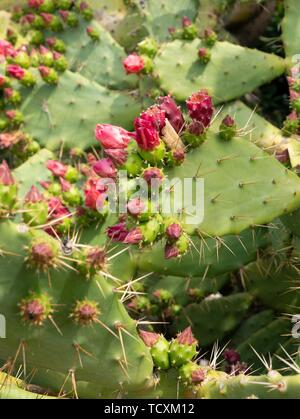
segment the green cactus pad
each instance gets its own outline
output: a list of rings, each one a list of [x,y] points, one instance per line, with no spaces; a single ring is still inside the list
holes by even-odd
[[[195,237],[192,238],[194,245],[191,247],[190,252],[178,260],[165,260],[162,248],[160,244],[153,245],[152,249],[146,248],[141,252],[135,253],[136,263],[139,269],[144,272],[155,272],[162,275],[168,275],[185,277],[212,278],[227,272],[238,269],[251,261],[256,259],[257,253],[257,249],[266,247],[269,240],[266,229],[258,229],[253,231],[249,230],[245,231],[238,236],[231,236],[223,237],[221,242],[216,240],[204,237],[203,240]]]
[[[171,0],[149,0],[142,4],[139,1],[135,0],[130,2],[127,14],[124,19],[120,22],[115,31],[114,35],[118,42],[127,48],[134,48],[137,43],[146,36],[154,36],[157,40],[162,41],[168,40],[170,36],[168,30],[169,26],[177,28],[181,26],[181,21],[184,16],[188,16],[192,21],[197,15],[198,0],[183,0],[179,2],[175,2]]]
[[[286,56],[292,59],[294,56],[299,55],[300,28],[299,7],[299,2],[296,0],[285,0],[284,4],[285,6],[285,16],[282,23],[282,32],[283,30],[282,36],[285,48]],[[294,58],[296,59],[295,64],[299,62],[299,56]]]
[[[13,173],[14,177],[18,182],[18,193],[19,199],[23,199],[33,185],[36,185],[36,181],[39,180],[46,181],[50,179],[51,173],[47,170],[46,165],[47,161],[53,158],[53,153],[46,149],[42,149],[36,154],[30,158],[24,163],[16,169],[15,169]]]
[[[87,78],[103,86],[110,88],[119,90],[136,88],[137,82],[137,78],[132,75],[127,77],[123,67],[122,62],[126,55],[123,49],[102,26],[95,21],[87,23],[81,22],[78,27],[64,32],[60,37],[67,46],[67,52],[66,56],[69,60],[70,70],[77,72]],[[99,34],[100,40],[97,42],[91,40],[86,32],[87,27],[92,27]]]
[[[242,361],[245,362],[254,369],[259,369],[260,371],[264,368],[255,351],[260,355],[263,355],[269,361],[269,354],[272,356],[288,339],[286,335],[290,334],[291,324],[287,319],[276,319],[267,324],[264,325],[254,333],[249,335],[245,341],[236,348],[241,357]],[[257,319],[257,315],[253,317]]]
[[[211,50],[211,61],[207,64],[201,64],[198,57],[198,51],[200,47],[205,46],[201,40],[197,39],[191,42],[176,40],[163,45],[155,60],[155,72],[160,81],[162,88],[166,93],[171,93],[178,101],[183,101],[190,95],[201,88],[206,88],[213,97],[215,104],[220,103],[237,98],[245,94],[283,74],[286,69],[286,64],[284,60],[274,55],[264,53],[257,50],[249,49],[226,42],[217,42]]]
[[[25,345],[27,368],[35,367],[55,370],[66,377],[70,374],[69,378],[96,384],[101,390],[112,392],[124,387],[141,388],[151,375],[153,366],[149,352],[136,333],[136,324],[128,315],[119,300],[119,294],[114,292],[114,284],[99,276],[89,280],[71,271],[58,270],[50,273],[50,279],[42,275],[38,276],[24,261],[28,241],[38,237],[44,240],[53,240],[41,232],[32,231],[25,233],[11,222],[4,222],[0,224],[1,239],[0,248],[4,251],[17,253],[21,256],[12,256],[3,258],[0,279],[0,291],[1,311],[7,320],[7,337],[0,345],[0,359],[7,359],[15,356],[20,346]],[[41,326],[27,325],[23,322],[17,305],[31,292],[42,295],[48,295],[55,307],[53,315],[54,325],[49,319]],[[99,321],[90,326],[81,326],[75,323],[70,316],[75,303],[84,299],[97,302],[99,306]],[[16,364],[22,364],[22,357],[16,359]],[[10,292],[11,298],[6,298]],[[107,369],[107,374],[102,373]]]
[[[222,236],[230,234],[237,234],[250,226],[266,224],[282,214],[291,212],[300,206],[300,183],[298,177],[293,173],[287,170],[273,157],[262,151],[254,145],[242,139],[235,138],[229,142],[221,141],[218,135],[214,135],[210,132],[207,140],[199,149],[193,150],[189,153],[183,166],[170,170],[168,174],[170,179],[178,178],[183,179],[204,179],[205,196],[204,201],[204,219],[200,226],[191,224],[184,226],[190,234],[194,234],[197,229],[204,235],[213,236]]]
[[[206,399],[300,399],[300,375],[298,375],[287,377],[283,377],[278,373],[273,373],[273,375],[259,376],[250,375],[246,376],[242,374],[235,377],[230,377],[226,375],[208,379],[199,387],[198,397]],[[274,374],[278,378],[274,379]]]
[[[217,340],[221,340],[228,333],[235,329],[243,320],[247,313],[252,303],[253,299],[251,295],[247,293],[241,293],[225,297],[208,299],[198,304],[192,303],[183,310],[183,315],[172,325],[171,329],[173,332],[184,329],[188,325],[190,325],[196,338],[198,339],[200,346],[206,346],[212,344]]]
[[[140,105],[135,98],[127,94],[111,91],[79,75],[68,71],[61,76],[58,86],[38,85],[27,97],[22,107],[25,118],[25,126],[27,131],[38,140],[40,144],[52,150],[59,149],[63,144],[66,149],[74,147],[88,148],[94,144],[93,128],[100,122],[123,126],[129,130],[132,126],[133,119],[140,111]]]

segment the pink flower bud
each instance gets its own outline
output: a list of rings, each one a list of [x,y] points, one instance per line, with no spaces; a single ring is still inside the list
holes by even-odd
[[[15,51],[14,48],[11,43],[5,40],[0,40],[0,56],[4,56],[6,58],[13,55]]]
[[[146,346],[151,348],[152,347],[155,345],[160,337],[160,335],[156,333],[148,332],[140,329],[139,334]]]
[[[165,250],[165,259],[169,260],[170,259],[177,258],[180,254],[178,247],[175,245],[166,245]]]
[[[49,13],[41,13],[40,15],[44,21],[46,25],[50,25],[52,22],[54,17],[55,16]]]
[[[14,185],[15,183],[15,182],[12,175],[8,165],[7,166],[7,162],[4,160],[0,166],[0,184],[3,185],[7,186]]]
[[[107,186],[102,184],[99,180],[100,179],[90,178],[86,183],[84,188],[85,200],[85,205],[89,208],[95,210],[100,207],[102,207],[105,201],[107,196],[106,192],[107,190]]]
[[[22,80],[25,76],[26,75],[26,71],[21,67],[17,65],[8,65],[6,71],[7,69],[7,73],[12,77],[18,80]]]
[[[124,58],[123,65],[125,70],[127,74],[130,74],[139,73],[144,69],[145,65],[143,58],[136,54],[130,54],[125,60]]]
[[[124,149],[105,149],[105,153],[107,157],[108,157],[113,161],[116,166],[121,166],[125,164],[128,158],[128,152]]]
[[[6,77],[1,74],[0,75],[0,88],[1,88],[7,84],[7,80]]]
[[[63,192],[67,192],[71,189],[71,185],[68,181],[67,182],[64,178],[60,177],[60,182],[62,189]]]
[[[139,198],[135,198],[135,199],[130,200],[127,205],[128,212],[133,216],[138,216],[142,214],[145,211],[146,207],[144,202]]]
[[[188,27],[192,25],[192,21],[191,20],[188,16],[184,16],[182,19],[182,24],[183,28],[184,28]]]
[[[13,120],[15,119],[16,115],[17,115],[16,110],[9,110],[5,112],[6,115],[8,119]]]
[[[40,73],[42,78],[45,78],[49,76],[51,71],[51,69],[49,67],[45,66],[39,66],[38,69]]]
[[[69,11],[65,10],[59,10],[59,14],[63,20],[64,21],[66,22],[70,14]]]
[[[143,239],[142,230],[139,228],[135,228],[131,230],[130,230],[125,239],[123,242],[125,244],[139,244]]]
[[[167,237],[171,240],[178,240],[181,236],[183,232],[182,228],[179,224],[175,223],[174,223],[169,226],[168,227],[166,230]]]
[[[185,158],[185,154],[184,150],[180,149],[178,150],[173,151],[173,157],[176,163],[177,162],[178,164],[182,164],[184,162]]]
[[[35,203],[43,201],[44,199],[43,195],[41,194],[35,186],[32,186],[30,190],[25,197],[25,202],[28,203]]]
[[[150,167],[146,169],[145,169],[143,173],[143,179],[151,186],[152,181],[157,181],[159,185],[160,184],[161,184],[164,179],[164,175],[161,169],[154,167]]]
[[[30,8],[34,8],[36,9],[43,5],[44,1],[45,0],[28,0],[28,5]]]
[[[128,145],[130,141],[133,137],[133,134],[129,132],[122,128],[107,124],[100,124],[96,126],[95,133],[96,138],[105,149],[125,149]]]
[[[177,335],[176,340],[177,340],[179,344],[191,346],[198,343],[194,336],[193,335],[191,327],[189,326],[182,332]]]
[[[111,239],[117,242],[124,242],[125,239],[128,234],[128,230],[127,230],[125,222],[121,222],[121,223],[115,225],[108,228],[107,231],[107,236]]]
[[[202,383],[205,379],[206,378],[205,371],[202,369],[200,368],[194,371],[193,370],[191,377],[192,383],[197,384],[198,384]]]
[[[68,169],[67,168],[63,163],[57,161],[51,160],[50,159],[47,163],[47,169],[51,171],[55,177],[64,177],[67,172]]]
[[[96,174],[101,177],[106,178],[116,178],[117,176],[117,170],[115,166],[114,165],[112,160],[108,158],[105,158],[98,161],[93,165],[93,169]]]

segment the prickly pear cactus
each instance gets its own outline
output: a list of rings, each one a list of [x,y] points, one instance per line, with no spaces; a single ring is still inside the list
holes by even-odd
[[[0,73],[0,313],[6,321],[6,338],[0,341],[0,399],[97,398],[197,398],[206,399],[249,398],[299,399],[299,295],[298,278],[300,254],[298,216],[300,207],[299,154],[300,101],[297,24],[299,15],[295,1],[279,2],[268,31],[279,29],[278,17],[283,17],[280,51],[259,42],[256,49],[241,45],[230,28],[252,19],[270,5],[255,5],[256,13],[245,13],[240,1],[136,1],[90,2],[62,0],[29,0],[0,15]],[[271,93],[278,80],[284,85],[286,109],[278,127],[260,105],[253,107],[266,89]],[[176,205],[190,193],[190,200],[182,206]]]

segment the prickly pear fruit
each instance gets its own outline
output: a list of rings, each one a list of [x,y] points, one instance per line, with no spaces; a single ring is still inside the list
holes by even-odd
[[[140,330],[140,335],[146,346],[148,346],[150,349],[154,364],[158,369],[166,370],[170,368],[169,351],[169,343],[163,336],[156,333],[148,332]]]
[[[177,335],[176,339],[173,339],[170,346],[170,357],[171,365],[178,368],[192,360],[196,356],[197,352],[197,345],[198,343],[196,339],[194,338],[191,327],[188,327],[182,332]]]

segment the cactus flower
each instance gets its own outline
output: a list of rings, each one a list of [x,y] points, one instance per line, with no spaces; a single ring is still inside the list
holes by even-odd
[[[127,74],[133,74],[140,73],[145,67],[145,63],[142,57],[137,54],[130,54],[125,60],[124,58],[123,65],[125,70]]]
[[[181,132],[182,128],[183,128],[185,123],[183,115],[180,107],[178,107],[176,103],[172,97],[170,96],[166,96],[164,97],[160,97],[158,100],[160,109],[164,111],[166,117],[177,133]]]
[[[209,126],[211,122],[214,110],[213,106],[212,99],[206,90],[202,90],[190,96],[186,103],[187,103],[187,107],[190,115],[192,119],[202,123],[205,128]]]
[[[166,124],[166,116],[165,111],[161,109],[158,105],[154,105],[141,114],[140,119],[143,119],[144,121],[148,121],[157,129],[160,133],[165,126]]]
[[[122,128],[115,126],[107,124],[97,124],[95,131],[95,137],[105,149],[125,149],[128,145],[131,139],[133,138],[134,134],[131,133]]]
[[[160,140],[159,133],[156,126],[154,124],[152,119],[140,117],[135,119],[136,140],[140,148],[145,151],[151,151],[160,145]]]
[[[62,163],[58,161],[53,160],[49,160],[47,163],[47,169],[51,171],[55,177],[64,177],[67,172],[68,168]]]

